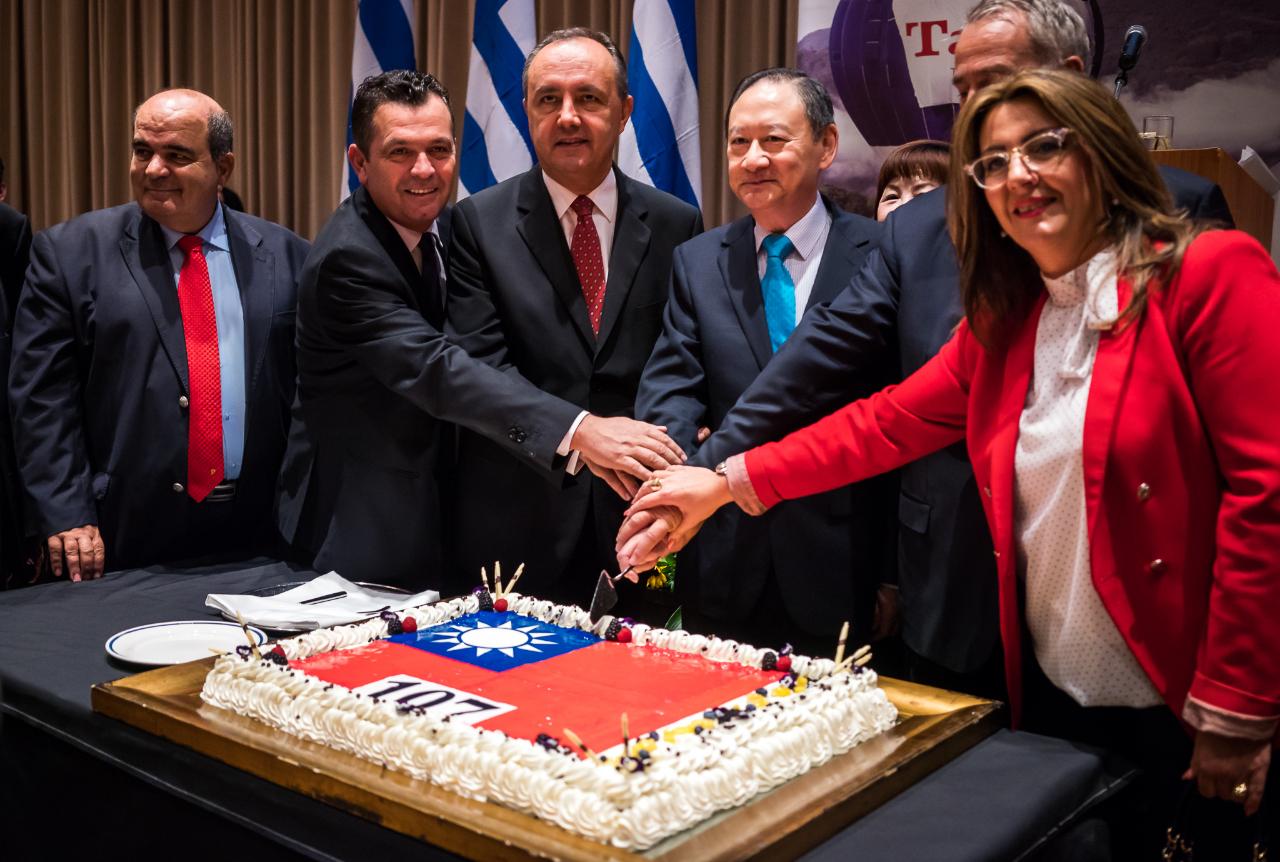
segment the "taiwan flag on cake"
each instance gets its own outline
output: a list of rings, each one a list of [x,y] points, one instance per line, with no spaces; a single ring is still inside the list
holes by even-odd
[[[435,626],[373,642],[362,647],[322,654],[290,664],[319,679],[419,711],[533,740],[543,733],[559,738],[566,727],[576,732],[594,750],[605,750],[620,742],[619,717],[627,712],[633,734],[639,735],[705,711],[775,682],[782,674],[672,651],[608,641],[586,631],[561,627],[511,612],[478,612]]]

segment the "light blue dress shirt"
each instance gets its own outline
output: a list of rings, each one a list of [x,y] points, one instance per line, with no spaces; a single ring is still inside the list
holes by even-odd
[[[243,458],[246,403],[246,365],[244,320],[240,294],[232,262],[226,226],[222,206],[218,205],[210,222],[199,232],[210,277],[218,337],[220,370],[224,471],[224,480],[238,480]],[[185,255],[177,244],[184,235],[161,225],[173,266],[176,291]]]

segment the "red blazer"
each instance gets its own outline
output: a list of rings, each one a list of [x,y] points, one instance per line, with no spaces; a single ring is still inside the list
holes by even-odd
[[[1083,437],[1083,464],[1092,579],[1102,601],[1144,670],[1178,716],[1189,694],[1208,705],[1252,717],[1280,716],[1280,275],[1262,247],[1245,233],[1219,230],[1194,240],[1176,277],[1167,285],[1152,284],[1146,309],[1138,320],[1101,333],[1088,400]],[[965,437],[996,548],[1002,638],[1014,724],[1021,718],[1021,657],[1014,503],[1014,459],[1019,423],[1030,379],[1042,297],[1005,347],[987,350],[964,323],[936,357],[900,385],[854,403],[799,432],[747,453],[746,464],[753,487],[764,505],[832,488],[889,470]],[[1122,309],[1132,289],[1122,278],[1118,299]]]

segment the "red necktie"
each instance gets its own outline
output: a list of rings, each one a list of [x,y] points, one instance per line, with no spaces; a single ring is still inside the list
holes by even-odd
[[[606,284],[600,241],[592,216],[593,204],[588,196],[578,196],[570,206],[577,215],[577,223],[572,236],[571,253],[586,303],[592,329],[598,336]]]
[[[200,503],[224,477],[220,368],[217,327],[209,273],[199,236],[187,235],[177,243],[185,255],[179,277],[178,290],[187,354],[189,388],[188,473],[187,494]]]

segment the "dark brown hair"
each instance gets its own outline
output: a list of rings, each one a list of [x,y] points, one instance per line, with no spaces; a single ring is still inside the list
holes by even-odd
[[[960,263],[960,288],[966,316],[977,337],[988,344],[1001,340],[1024,317],[1043,288],[1037,265],[1029,253],[1004,236],[983,192],[964,172],[965,166],[980,154],[980,135],[987,116],[997,105],[1017,100],[1031,100],[1058,125],[1070,130],[1069,146],[1081,154],[1098,199],[1105,202],[1105,220],[1098,226],[1117,250],[1117,266],[1134,288],[1120,319],[1131,320],[1145,308],[1148,282],[1154,277],[1172,278],[1198,228],[1173,209],[1172,201],[1153,160],[1142,145],[1127,113],[1104,87],[1079,73],[1059,70],[1026,71],[977,92],[962,107],[953,131],[951,173],[958,180],[948,190],[948,224]]]
[[[353,141],[365,155],[369,155],[374,136],[373,117],[379,107],[387,103],[400,104],[415,107],[425,104],[432,95],[439,97],[446,107],[450,107],[450,98],[447,88],[431,74],[415,70],[392,70],[365,79],[358,87],[352,104],[351,115],[351,128]]]
[[[875,201],[879,201],[888,185],[898,178],[931,180],[940,186],[947,184],[950,166],[950,146],[947,142],[929,139],[920,139],[903,144],[892,151],[882,164],[879,173]]]

